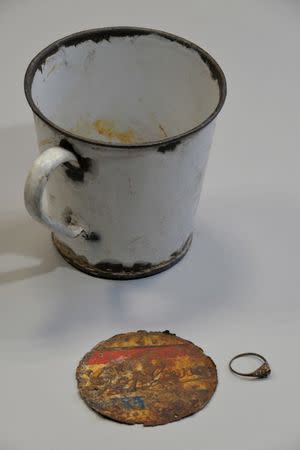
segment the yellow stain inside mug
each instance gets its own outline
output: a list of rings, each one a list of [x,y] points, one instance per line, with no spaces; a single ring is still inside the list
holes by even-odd
[[[85,118],[80,118],[77,122],[75,127],[73,127],[70,131],[76,134],[90,138],[97,139],[110,142],[117,142],[125,144],[131,144],[139,141],[137,136],[133,129],[129,128],[125,130],[121,129],[115,125],[113,121],[104,119],[98,119],[94,121],[89,120]]]
[[[117,124],[115,121],[106,119],[98,119],[94,120],[88,117],[81,117],[76,123],[76,125],[69,130],[73,133],[84,137],[105,142],[114,143],[131,144],[135,144],[144,142],[144,135],[147,134],[143,125],[135,123],[135,129]],[[153,131],[149,140],[155,140],[167,138],[169,134],[166,129],[165,125],[157,121],[157,118],[152,118]]]
[[[135,139],[135,135],[133,130],[129,129],[125,131],[118,130],[114,125],[112,121],[98,119],[94,123],[93,121],[93,125],[99,134],[100,135],[110,140],[115,140],[115,139],[122,143],[127,144],[133,143]]]

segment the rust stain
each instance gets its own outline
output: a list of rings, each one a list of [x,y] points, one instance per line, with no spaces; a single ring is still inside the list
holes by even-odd
[[[39,146],[49,145],[53,145],[54,143],[54,138],[46,138],[48,139],[44,139],[40,141],[39,142]]]
[[[205,355],[202,349],[188,341],[168,332],[149,332],[141,330],[140,331],[120,334],[100,343],[84,356],[77,369],[76,374],[79,389],[81,396],[88,406],[105,416],[117,421],[129,424],[139,423],[148,426],[160,425],[175,421],[199,411],[209,402],[217,386],[217,374],[216,367],[212,359]]]
[[[97,119],[93,124],[93,125],[99,134],[111,140],[116,139],[122,143],[127,144],[133,143],[135,138],[134,130],[130,129],[129,129],[125,131],[119,131],[114,125],[112,121]]]
[[[67,207],[66,207],[63,212],[62,215],[63,222],[68,225],[72,224],[73,226],[74,224],[73,217],[73,213],[71,208]]]
[[[77,226],[79,223],[79,218],[77,214],[75,214],[71,207],[65,207],[62,213],[62,218],[63,222],[67,225],[73,225]]]
[[[159,273],[171,267],[182,259],[189,249],[192,241],[192,233],[181,247],[181,248],[171,254],[170,258],[157,264],[153,264],[148,262],[137,262],[130,266],[126,266],[120,262],[114,263],[103,261],[96,264],[91,264],[85,256],[77,255],[71,248],[61,241],[52,233],[52,237],[54,244],[59,252],[65,260],[78,269],[93,276],[103,278],[125,280],[146,277]]]
[[[164,137],[168,137],[168,136],[165,130],[161,124],[159,124],[159,128],[162,133]]]

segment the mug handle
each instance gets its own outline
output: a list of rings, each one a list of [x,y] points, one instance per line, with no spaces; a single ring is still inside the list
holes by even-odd
[[[86,235],[88,234],[82,225],[65,224],[53,220],[44,210],[42,203],[43,194],[50,174],[59,166],[64,163],[69,162],[79,164],[78,160],[74,154],[64,148],[58,147],[53,147],[44,151],[34,162],[26,179],[24,193],[24,199],[26,208],[29,213],[34,219],[50,228],[51,230],[67,237],[75,238],[80,235]]]

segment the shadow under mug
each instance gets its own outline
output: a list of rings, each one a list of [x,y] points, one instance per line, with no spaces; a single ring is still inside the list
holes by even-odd
[[[176,263],[186,254],[192,241],[193,225],[217,115],[223,106],[226,95],[226,82],[223,72],[213,58],[198,46],[180,37],[157,30],[127,27],[113,27],[80,32],[60,39],[43,50],[31,61],[25,76],[25,94],[34,115],[40,155],[33,164],[25,184],[25,205],[32,217],[52,229],[54,244],[65,259],[79,270],[98,277],[125,279],[144,277],[163,271]]]

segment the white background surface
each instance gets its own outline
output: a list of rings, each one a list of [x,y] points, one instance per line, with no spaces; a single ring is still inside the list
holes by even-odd
[[[298,349],[300,328],[299,279],[300,254],[299,235],[300,216],[299,203],[299,83],[300,3],[296,0],[271,1],[131,0],[104,0],[77,2],[70,0],[0,0],[1,105],[0,112],[1,163],[0,168],[0,299],[1,303],[0,352],[0,450],[76,450],[102,448],[109,450],[164,449],[177,450],[197,448],[207,450],[296,450],[300,449],[299,386],[300,361]],[[29,60],[41,49],[61,36],[83,29],[110,25],[134,25],[161,28],[195,41],[210,52],[224,69],[228,82],[228,99],[219,118],[198,216],[192,250],[181,263],[169,271],[149,279],[127,282],[99,280],[76,271],[65,263],[52,247],[48,231],[28,218],[23,206],[23,184],[30,165],[37,153],[32,117],[23,95],[23,76]],[[101,418],[87,408],[77,394],[74,371],[79,359],[98,341],[121,331],[143,329],[155,330],[169,329],[201,346],[217,363],[220,385],[208,407],[190,418],[163,427],[149,428],[121,425]],[[232,355],[245,351],[257,351],[268,358],[273,370],[272,378],[262,381],[240,380],[228,371],[227,364]]]

